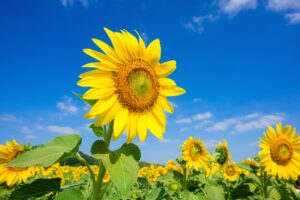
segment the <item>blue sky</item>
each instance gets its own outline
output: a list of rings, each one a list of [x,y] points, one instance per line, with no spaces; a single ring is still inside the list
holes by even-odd
[[[227,139],[234,160],[239,161],[250,156],[255,156],[258,150],[257,144],[267,125],[273,125],[280,121],[300,128],[300,20],[300,0],[246,0],[182,1],[134,0],[130,1],[120,0],[29,0],[25,1],[3,0],[0,4],[0,75],[0,88],[1,92],[0,105],[0,143],[14,139],[22,143],[39,144],[65,133],[80,133],[83,138],[82,150],[89,153],[89,146],[96,138],[87,127],[90,122],[82,117],[89,107],[72,95],[72,91],[83,93],[84,89],[76,86],[79,74],[86,71],[80,67],[92,59],[82,53],[83,48],[97,48],[90,39],[94,37],[109,42],[102,28],[107,27],[115,31],[126,29],[130,31],[138,30],[148,43],[155,38],[160,38],[162,46],[162,62],[173,59],[177,60],[177,70],[170,76],[182,87],[186,89],[186,95],[169,99],[175,105],[175,113],[168,116],[167,131],[163,142],[150,135],[143,145],[136,140],[142,151],[142,160],[163,163],[169,159],[175,159],[180,153],[178,146],[191,135],[203,139],[209,149],[213,150],[219,140]],[[125,140],[125,136],[113,143],[113,148],[118,148]]]

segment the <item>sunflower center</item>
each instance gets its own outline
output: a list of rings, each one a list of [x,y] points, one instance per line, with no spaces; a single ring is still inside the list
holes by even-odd
[[[217,162],[221,164],[222,165],[227,161],[228,157],[227,151],[226,148],[225,148],[221,146],[221,147],[216,148],[216,156]]]
[[[235,170],[232,166],[228,166],[226,169],[226,174],[230,176],[233,176],[235,174]]]
[[[191,149],[191,156],[192,160],[198,160],[199,156],[200,158],[201,152],[202,150],[200,145],[198,144],[194,144],[194,145]]]
[[[270,151],[271,149],[271,157],[273,161],[280,165],[287,165],[292,158],[293,154],[293,149],[291,145],[287,140],[283,139],[279,140],[278,140],[275,144],[271,146]]]
[[[158,96],[159,92],[159,88],[158,77],[156,73],[148,62],[138,58],[132,58],[123,63],[120,67],[119,71],[115,73],[115,79],[118,96],[119,101],[122,105],[128,109],[133,112],[143,112],[147,110],[153,106]]]

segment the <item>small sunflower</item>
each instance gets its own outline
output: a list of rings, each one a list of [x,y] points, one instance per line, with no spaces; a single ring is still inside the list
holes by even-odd
[[[108,172],[107,170],[103,178],[103,183],[106,183],[110,181],[110,174]]]
[[[186,168],[190,169],[194,166],[195,169],[198,170],[202,167],[204,166],[207,161],[209,154],[204,144],[201,140],[190,137],[190,138],[183,143],[182,153],[183,155],[183,159],[186,163]]]
[[[216,174],[219,170],[219,164],[215,162],[215,160],[214,155],[209,155],[207,161],[203,167],[205,171],[204,175],[207,177],[211,175],[212,175]]]
[[[96,69],[82,74],[81,73],[78,85],[84,87],[92,87],[83,96],[84,99],[97,101],[85,116],[87,119],[99,119],[95,122],[95,126],[102,126],[114,120],[114,129],[113,139],[117,139],[126,129],[127,137],[127,143],[130,143],[138,133],[141,143],[146,139],[148,130],[161,140],[165,131],[166,123],[166,118],[164,110],[173,114],[173,106],[168,102],[167,97],[172,96],[177,96],[186,93],[184,89],[177,87],[175,82],[171,79],[167,78],[176,68],[176,62],[172,60],[160,64],[161,50],[159,38],[152,42],[146,47],[143,40],[139,35],[138,39],[128,31],[114,32],[106,28],[104,29],[111,41],[113,47],[97,39],[92,40],[103,52],[103,53],[90,49],[84,49],[84,52],[99,61],[82,66]]]
[[[7,186],[11,187],[16,184],[18,184],[23,182],[27,182],[28,178],[29,178],[35,175],[36,171],[40,170],[39,169],[38,167],[29,167],[23,168],[11,167],[7,167],[5,164],[11,161],[24,152],[24,148],[20,145],[14,140],[11,142],[6,142],[6,145],[0,145],[0,184],[6,182]]]
[[[229,150],[228,145],[226,140],[223,141],[225,142],[219,142],[219,143],[216,148],[215,150],[216,154],[216,158],[217,164],[218,162],[221,166],[225,165],[225,164],[230,162],[231,158],[231,156]]]
[[[240,170],[236,164],[232,163],[226,163],[223,167],[223,174],[224,178],[230,181],[236,181],[239,176],[241,172],[240,171]]]
[[[276,124],[276,130],[269,126],[267,131],[264,134],[265,137],[260,139],[262,143],[258,146],[263,149],[258,153],[261,158],[261,166],[264,167],[266,172],[271,175],[276,176],[283,179],[291,179],[296,180],[300,174],[300,153],[299,155],[300,147],[300,135],[296,135],[296,129],[289,125],[287,125],[283,128],[281,123]]]

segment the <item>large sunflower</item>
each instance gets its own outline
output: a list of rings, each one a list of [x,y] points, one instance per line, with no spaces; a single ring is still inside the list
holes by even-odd
[[[209,153],[206,148],[204,144],[201,140],[190,137],[190,138],[183,143],[182,154],[184,162],[185,160],[186,162],[186,168],[190,169],[194,166],[195,169],[198,170],[202,167],[204,167],[206,162],[207,162],[209,155]]]
[[[6,142],[6,145],[0,145],[0,184],[6,182],[6,185],[10,187],[16,184],[17,183],[26,182],[29,177],[34,176],[38,168],[36,167],[19,168],[15,167],[8,167],[4,165],[9,162],[24,152],[24,148],[20,145],[14,140],[11,142]]]
[[[241,172],[237,165],[233,163],[226,163],[223,167],[223,174],[224,178],[230,181],[236,181],[239,176]]]
[[[267,173],[280,178],[297,180],[297,179],[300,174],[300,153],[299,155],[300,147],[300,135],[296,135],[296,130],[291,125],[287,125],[283,128],[281,123],[277,123],[275,131],[270,125],[267,130],[264,134],[265,138],[260,138],[262,143],[259,146],[263,149],[259,153],[261,160],[261,164],[265,169]]]
[[[172,60],[160,64],[161,50],[159,39],[154,40],[146,47],[142,38],[138,35],[138,39],[127,31],[115,32],[105,28],[104,29],[111,41],[113,47],[97,39],[92,40],[103,52],[103,53],[90,49],[84,49],[84,52],[99,61],[84,65],[83,67],[90,67],[96,69],[79,75],[81,79],[78,83],[79,86],[86,87],[92,87],[83,96],[84,99],[91,100],[98,100],[84,117],[90,119],[98,119],[95,124],[97,126],[102,126],[114,120],[114,130],[113,139],[117,139],[126,129],[127,135],[127,143],[131,142],[135,137],[138,134],[142,143],[147,138],[147,129],[160,139],[162,139],[166,124],[166,118],[164,110],[173,114],[173,108],[166,98],[169,96],[177,96],[186,93],[184,89],[177,87],[175,82],[171,79],[167,78],[176,68],[176,62]]]
[[[216,154],[216,160],[218,164],[219,162],[220,166],[222,166],[230,162],[231,158],[231,156],[229,150],[228,145],[226,140],[223,141],[225,142],[219,142],[219,143],[216,148],[215,150]]]

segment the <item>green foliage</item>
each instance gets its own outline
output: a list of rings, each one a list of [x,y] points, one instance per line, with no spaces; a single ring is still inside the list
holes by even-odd
[[[74,135],[64,135],[57,137],[49,142],[39,147],[26,152],[7,164],[7,166],[14,167],[26,167],[38,165],[40,166],[47,167],[51,165],[56,162],[75,156],[78,150],[82,140],[81,136],[76,134],[72,134]]]
[[[81,190],[74,188],[70,188],[72,189],[65,190],[57,195],[55,199],[56,200],[83,200],[84,198],[84,196],[82,192],[81,191]]]
[[[83,95],[79,94],[80,93],[73,92],[74,95],[78,97],[78,98],[82,100],[91,106],[93,106],[98,100],[97,99],[93,100],[85,99],[84,100]]]
[[[228,155],[227,156],[227,152],[225,148],[223,147],[219,147],[215,149],[216,153],[216,161],[217,159],[218,163],[223,164],[225,163]]]
[[[100,159],[104,163],[105,167],[109,172],[112,181],[114,185],[121,193],[123,197],[129,192],[132,186],[136,183],[139,167],[138,162],[141,156],[139,148],[133,144],[125,144],[120,148],[114,151],[109,151],[104,141],[98,139],[93,145],[91,151],[93,157]]]
[[[99,127],[94,126],[94,124],[91,124],[90,127],[95,135],[98,137],[103,137],[104,136],[103,129],[101,126]]]
[[[220,186],[212,185],[208,185],[205,187],[205,191],[207,195],[207,198],[210,200],[225,200],[223,188]]]
[[[29,184],[22,185],[14,191],[11,195],[9,199],[12,200],[25,200],[31,198],[35,198],[40,197],[47,194],[51,192],[55,192],[53,193],[59,192],[60,188],[60,184],[61,180],[60,178],[54,178],[52,179],[38,179]]]

